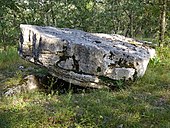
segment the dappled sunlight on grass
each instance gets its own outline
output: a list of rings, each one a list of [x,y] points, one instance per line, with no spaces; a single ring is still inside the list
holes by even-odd
[[[53,96],[41,94],[42,93],[22,94],[18,95],[18,97],[9,97],[5,99],[5,102],[0,101],[1,109],[1,114],[0,112],[1,120],[1,126],[3,122],[11,122],[10,126],[14,126],[23,127],[27,126],[27,122],[31,126],[39,127],[42,126],[60,127],[71,126],[79,126],[83,127],[87,126],[92,127],[116,127],[122,125],[125,127],[142,127],[145,123],[147,127],[148,126],[158,126],[157,121],[161,124],[165,121],[170,121],[168,117],[169,117],[170,112],[162,106],[161,107],[157,105],[155,101],[160,100],[157,93],[155,96],[145,92],[141,93],[133,92],[128,92],[131,90],[127,89],[119,92],[111,92],[103,90],[99,90],[94,92],[88,93],[77,94],[75,95],[71,93],[59,96],[55,95]],[[33,122],[34,119],[37,122]]]
[[[114,90],[105,89],[97,90],[92,89],[88,92],[82,91],[78,93],[74,93],[73,90],[69,90],[67,93],[58,95],[59,94],[48,94],[41,92],[36,91],[27,93],[18,94],[11,97],[2,97],[0,101],[0,126],[9,128],[14,127],[22,128],[29,127],[53,127],[62,128],[66,127],[85,128],[83,127],[106,128],[118,127],[122,128],[127,127],[131,128],[156,127],[160,128],[165,127],[170,127],[170,65],[170,50],[164,52],[164,50],[158,51],[157,59],[151,61],[146,72],[144,76],[136,81],[130,86]],[[9,79],[8,83],[15,83],[15,80],[19,78],[19,73],[17,78],[17,76],[16,71],[13,78]]]
[[[51,97],[37,92],[31,94],[27,94],[17,95],[18,96],[4,98],[0,103],[1,108],[0,115],[1,116],[0,121],[0,126],[11,127],[24,127],[31,126],[38,127],[42,125],[43,121],[44,122],[49,124],[43,124],[44,125],[50,125],[51,122],[48,122],[51,115],[54,116],[55,116],[55,111],[58,111],[55,105],[58,103],[56,99],[56,97],[52,99]],[[55,106],[55,108],[54,110],[52,107],[54,107]],[[3,123],[7,125],[2,125]],[[48,107],[47,109],[47,105],[48,103]],[[51,103],[51,107],[50,105]],[[10,121],[10,125],[9,123]]]

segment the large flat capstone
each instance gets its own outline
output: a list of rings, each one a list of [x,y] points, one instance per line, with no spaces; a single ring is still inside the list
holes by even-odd
[[[99,88],[103,86],[103,78],[107,78],[113,80],[133,80],[144,75],[149,61],[151,57],[155,54],[155,50],[149,47],[142,43],[131,38],[126,38],[126,37],[114,34],[88,33],[83,31],[71,29],[66,28],[62,29],[51,27],[45,27],[30,25],[24,25],[20,25],[21,31],[20,41],[19,46],[19,53],[21,57],[29,61],[47,68],[51,74],[57,77],[66,81],[77,85],[93,87]]]

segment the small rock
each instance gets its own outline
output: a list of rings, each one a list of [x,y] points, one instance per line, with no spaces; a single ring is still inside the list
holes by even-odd
[[[123,126],[125,125],[121,124],[116,127],[118,128],[123,128]]]
[[[29,91],[37,89],[39,85],[39,82],[37,78],[35,78],[37,77],[33,75],[29,75],[27,76],[23,79],[19,85],[15,85],[14,87],[10,88],[9,88],[1,95],[8,96],[12,96],[12,95],[20,93]]]
[[[17,68],[20,70],[24,69],[24,66],[21,65]]]
[[[26,88],[27,86],[27,90],[32,90],[38,88],[39,82],[37,78],[35,78],[37,77],[33,75],[29,75],[24,78],[24,83],[23,84]]]

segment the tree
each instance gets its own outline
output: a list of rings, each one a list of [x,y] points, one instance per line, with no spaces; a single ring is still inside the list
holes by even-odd
[[[159,44],[163,44],[170,36],[170,4],[169,0],[80,0],[31,0],[1,0],[0,3],[1,8],[0,9],[0,44],[2,44],[5,50],[6,45],[16,44],[18,36],[19,30],[20,32],[19,26],[21,23],[37,25],[46,26],[51,26],[63,28],[70,28],[79,29],[90,32],[114,33],[136,38],[155,38],[159,40]]]
[[[159,33],[159,46],[163,45],[165,36],[166,24],[166,14],[167,0],[159,0],[160,8],[160,18]]]
[[[7,0],[5,1],[0,1],[0,7],[1,5],[0,12],[0,38],[1,36],[0,40],[0,44],[3,45],[4,49],[5,51],[6,49],[8,44],[11,43],[11,44],[14,42],[11,42],[16,40],[16,16],[17,6],[15,2],[16,1],[11,0]]]

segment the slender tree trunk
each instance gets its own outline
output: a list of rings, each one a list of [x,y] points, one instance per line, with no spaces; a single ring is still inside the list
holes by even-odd
[[[134,27],[134,16],[132,15],[134,15],[132,10],[128,11],[124,9],[124,13],[125,12],[129,19],[128,28],[127,26],[128,30],[127,30],[125,35],[131,37],[133,37],[134,33],[133,35]]]
[[[51,11],[52,23],[53,26],[56,26],[55,21],[55,17],[52,5],[51,6]]]
[[[129,16],[130,21],[129,26],[130,24],[130,34],[129,32],[130,35],[128,36],[133,37],[134,33],[133,34],[134,28],[133,29],[134,24],[133,17],[133,13],[131,12]]]
[[[5,29],[3,29],[2,32],[2,37],[3,49],[5,51],[7,51],[7,46],[5,40],[6,39],[5,36]]]
[[[160,6],[160,20],[159,24],[160,22],[159,29],[160,33],[159,34],[159,46],[162,46],[164,43],[164,38],[166,26],[166,10],[167,0],[159,0]]]

